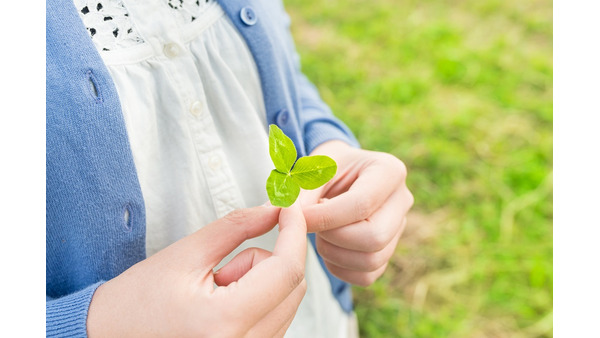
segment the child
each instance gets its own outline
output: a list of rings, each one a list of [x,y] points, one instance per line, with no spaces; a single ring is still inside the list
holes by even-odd
[[[288,30],[289,19],[279,1],[118,1],[47,1],[47,336],[199,335],[222,336],[350,337],[357,334],[349,284],[368,286],[382,274],[404,228],[406,213],[414,201],[405,183],[406,168],[392,155],[362,150],[348,128],[335,117],[300,70],[298,58]],[[338,173],[326,186],[312,191],[303,191],[297,204],[284,210],[266,204],[265,180],[273,167],[268,154],[267,125],[276,124],[295,142],[299,155],[326,154],[338,162]],[[272,229],[279,222],[280,231]]]

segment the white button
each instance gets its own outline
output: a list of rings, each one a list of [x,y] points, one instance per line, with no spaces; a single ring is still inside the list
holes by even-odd
[[[201,116],[204,110],[203,107],[204,109],[202,102],[198,101],[196,101],[191,105],[190,110],[190,111],[193,115],[197,116]]]
[[[209,163],[208,163],[211,169],[216,170],[220,168],[221,164],[221,159],[219,156],[215,155],[210,158]]]
[[[177,44],[173,43],[169,43],[164,46],[164,51],[165,55],[171,58],[175,57],[179,55],[181,50],[179,46]]]

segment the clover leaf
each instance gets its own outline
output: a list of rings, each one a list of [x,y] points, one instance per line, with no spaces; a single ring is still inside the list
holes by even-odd
[[[285,135],[281,129],[272,123],[269,127],[269,148],[270,156],[277,170],[282,173],[288,173],[292,168],[296,160],[297,154],[296,149],[291,139]]]
[[[318,188],[328,182],[335,174],[337,170],[336,162],[328,156],[321,155],[307,156],[301,157],[296,161],[297,152],[293,143],[290,138],[286,136],[280,128],[273,124],[269,125],[269,152],[276,169],[272,170],[266,182],[266,188],[269,199],[273,205],[283,207],[289,207],[295,202],[300,192],[300,188],[310,190]]]

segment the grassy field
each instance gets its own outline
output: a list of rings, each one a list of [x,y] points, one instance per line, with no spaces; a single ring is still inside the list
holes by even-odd
[[[292,19],[292,28],[305,72],[319,88],[323,98],[356,134],[364,148],[392,153],[404,161],[409,169],[408,183],[415,196],[415,205],[409,216],[409,224],[392,262],[383,277],[371,287],[353,289],[362,337],[552,337],[553,266],[552,223],[552,1],[483,0],[427,1],[286,0],[285,4]]]

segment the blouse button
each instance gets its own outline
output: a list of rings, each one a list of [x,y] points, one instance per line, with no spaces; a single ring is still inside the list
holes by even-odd
[[[195,116],[201,116],[203,112],[203,105],[200,101],[196,101],[191,105],[190,110],[190,112]]]
[[[209,159],[209,163],[208,163],[211,169],[216,171],[217,170],[221,167],[221,159],[219,156],[215,155]]]
[[[240,17],[243,22],[247,25],[250,26],[254,25],[257,21],[257,18],[252,8],[248,7],[245,7],[241,9],[240,13]]]
[[[181,50],[180,51],[180,47],[177,44],[173,43],[169,43],[164,46],[164,51],[165,55],[169,57],[169,58],[173,58],[179,55]]]

